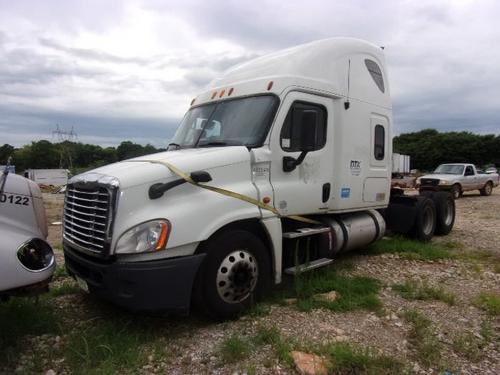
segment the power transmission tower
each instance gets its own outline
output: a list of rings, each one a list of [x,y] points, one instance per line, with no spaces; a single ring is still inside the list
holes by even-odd
[[[72,170],[73,166],[72,164],[71,147],[71,143],[75,143],[77,139],[77,135],[72,126],[70,131],[65,130],[60,128],[60,127],[57,123],[55,128],[52,132],[52,138],[56,140],[59,145],[59,152],[60,160],[59,167],[64,168],[66,164],[68,169]]]

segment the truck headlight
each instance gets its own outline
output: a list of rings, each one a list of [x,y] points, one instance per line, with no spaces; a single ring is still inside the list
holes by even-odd
[[[170,223],[166,220],[153,220],[138,225],[125,232],[120,238],[116,246],[116,253],[136,253],[149,252],[161,250],[165,247],[169,236],[170,228]]]
[[[448,181],[444,180],[439,180],[439,185],[448,185],[449,183]]]

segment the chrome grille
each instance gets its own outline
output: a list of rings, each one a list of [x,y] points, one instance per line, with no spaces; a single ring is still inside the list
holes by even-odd
[[[113,192],[106,187],[93,185],[92,187],[82,186],[68,185],[66,193],[64,209],[64,238],[81,249],[102,255],[107,253],[108,240],[112,217],[112,210]]]
[[[426,178],[422,178],[424,179],[421,179],[421,185],[430,186],[437,186],[439,183],[439,179]]]

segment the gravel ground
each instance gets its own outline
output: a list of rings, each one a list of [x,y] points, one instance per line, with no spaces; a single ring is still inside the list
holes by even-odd
[[[283,336],[295,341],[323,344],[336,341],[345,341],[372,348],[377,351],[401,359],[416,373],[429,374],[438,373],[437,368],[428,367],[418,362],[414,348],[409,342],[410,325],[402,317],[402,311],[409,309],[418,310],[431,320],[433,332],[443,349],[443,357],[453,370],[463,374],[500,374],[499,334],[500,330],[500,319],[474,306],[473,299],[481,292],[500,293],[500,275],[489,258],[479,257],[472,259],[464,257],[433,262],[406,260],[390,253],[377,256],[349,256],[348,260],[354,264],[353,270],[341,271],[351,275],[374,277],[382,282],[380,297],[385,311],[379,314],[363,311],[341,313],[320,309],[302,313],[292,306],[267,303],[267,314],[245,316],[236,321],[214,323],[195,316],[184,318],[161,318],[155,330],[162,334],[160,355],[151,355],[151,346],[147,344],[140,349],[148,359],[139,373],[192,374],[218,374],[249,373],[264,374],[295,374],[295,370],[273,358],[271,346],[261,346],[246,359],[235,363],[223,362],[217,349],[222,341],[233,333],[243,336],[251,336],[260,325],[277,327]],[[437,243],[451,243],[460,254],[478,254],[493,253],[500,258],[500,187],[489,198],[469,193],[457,201],[457,218],[453,232],[449,236],[433,239]],[[415,279],[443,288],[456,296],[456,302],[452,306],[440,301],[417,301],[402,299],[390,286],[408,279]],[[57,308],[67,314],[74,323],[92,318],[99,309],[99,303],[81,291],[53,298]],[[455,338],[467,333],[480,338],[481,323],[486,321],[491,324],[495,338],[483,350],[482,358],[475,362],[467,360],[463,355],[454,351],[452,343]],[[49,223],[61,220],[62,195],[45,194]],[[66,338],[57,336],[30,338],[30,345],[42,352]],[[59,264],[63,263],[61,252],[61,226],[51,224],[49,240],[57,250]],[[72,373],[71,369],[65,367],[64,358],[47,360],[44,371],[54,369],[56,373]],[[23,369],[23,362],[31,359],[25,354],[18,365]]]

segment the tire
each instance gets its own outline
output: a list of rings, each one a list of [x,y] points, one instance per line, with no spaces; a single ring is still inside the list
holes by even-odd
[[[436,208],[434,203],[432,199],[425,197],[419,197],[416,208],[416,214],[415,221],[411,235],[413,238],[423,242],[426,242],[431,240],[434,234],[436,226]]]
[[[488,181],[483,188],[479,190],[481,195],[484,196],[488,196],[492,194],[493,187],[491,182],[489,181]]]
[[[456,210],[455,209],[455,204],[454,200],[452,196],[449,192],[436,192],[432,198],[434,202],[436,209],[436,223],[435,234],[440,235],[446,235],[450,233],[454,226]]]
[[[260,239],[251,233],[243,230],[232,230],[224,232],[209,240],[203,249],[207,256],[199,271],[195,284],[194,296],[197,307],[202,309],[208,315],[217,319],[230,319],[236,317],[260,298],[270,284],[271,276],[271,267],[266,248]]]
[[[451,189],[450,192],[452,195],[454,199],[459,199],[462,195],[463,193],[460,185],[458,184],[454,184]]]

